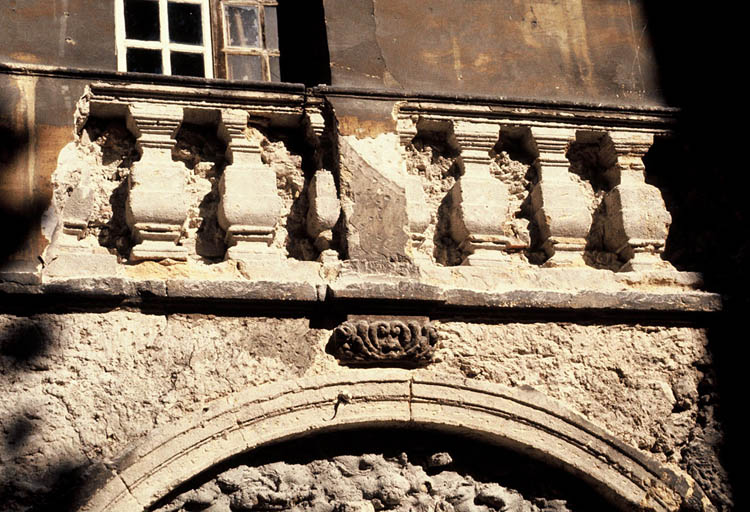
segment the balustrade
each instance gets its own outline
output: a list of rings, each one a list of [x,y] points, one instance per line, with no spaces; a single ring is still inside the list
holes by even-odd
[[[595,232],[602,243],[596,249],[616,255],[622,270],[644,270],[660,263],[671,220],[658,189],[646,182],[643,157],[653,143],[654,135],[668,133],[657,124],[651,128],[646,121],[635,127],[627,118],[595,113],[581,119],[550,110],[532,115],[501,108],[495,110],[446,102],[399,104],[396,136],[388,135],[382,148],[389,155],[379,160],[397,168],[382,174],[403,189],[405,229],[411,245],[406,252],[417,265],[442,265],[422,249],[430,226],[441,214],[460,257],[453,262],[473,266],[509,265],[508,253],[528,254],[528,265],[563,266],[585,265]],[[324,114],[325,100],[300,94],[237,93],[208,96],[196,89],[95,84],[83,101],[97,108],[90,115],[124,115],[141,157],[128,169],[125,214],[133,244],[128,260],[186,260],[193,256],[181,242],[190,204],[185,188],[192,171],[172,157],[176,133],[190,111],[195,119],[213,120],[213,128],[226,145],[225,164],[217,173],[218,193],[216,219],[225,236],[226,259],[249,261],[284,261],[284,249],[272,243],[283,215],[278,172],[262,157],[264,134],[255,127],[270,126],[302,134],[314,168],[307,168],[302,194],[307,208],[302,214],[303,234],[322,262],[335,262],[346,253],[334,242],[342,213],[335,133]],[[456,146],[459,172],[454,181],[443,182],[446,208],[434,212],[435,190],[428,208],[426,185],[428,177],[407,173],[408,148],[418,135],[418,126],[429,126],[428,133],[439,131]],[[585,191],[586,181],[571,174],[568,152],[583,134],[598,143],[601,180],[608,184],[593,204]],[[526,193],[494,168],[502,132],[521,139],[533,161]],[[85,236],[85,209],[80,206],[87,190],[72,193],[62,221],[62,232],[68,238]],[[521,211],[527,218],[529,232],[520,237],[511,228]],[[209,113],[196,118],[195,112]]]

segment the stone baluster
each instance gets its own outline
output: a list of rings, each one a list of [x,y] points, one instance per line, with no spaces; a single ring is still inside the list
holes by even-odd
[[[490,174],[491,150],[495,145],[499,137],[499,128],[496,124],[467,121],[455,121],[453,125],[456,138],[460,146],[464,172],[451,190],[451,198],[452,202],[450,224],[451,235],[466,255],[463,265],[495,265],[505,260],[503,253],[511,239],[503,232],[509,213],[509,206],[507,186]]]
[[[316,170],[307,188],[308,200],[308,208],[306,220],[306,229],[308,234],[314,241],[314,245],[320,253],[318,260],[325,263],[333,263],[338,261],[338,253],[333,246],[333,230],[340,216],[341,207],[333,174],[324,168],[323,150],[321,140],[325,130],[325,120],[319,108],[308,107],[306,118],[307,130],[307,137],[314,150]]]
[[[129,176],[129,190],[126,208],[126,220],[132,232],[135,243],[130,255],[131,261],[171,259],[183,261],[187,259],[187,249],[178,244],[187,215],[187,203],[184,189],[187,169],[183,163],[174,161],[171,155],[175,134],[183,118],[182,108],[175,105],[139,103],[130,106],[128,120],[129,128],[137,138],[137,147],[142,156],[133,166]]]
[[[647,270],[658,264],[667,265],[660,257],[667,237],[671,219],[659,190],[645,181],[645,167],[642,159],[653,143],[653,133],[617,132],[612,131],[602,139],[602,160],[609,169],[608,174],[616,185],[604,198],[607,216],[604,228],[604,244],[608,251],[617,253],[621,260],[627,261],[622,270]]]
[[[399,136],[399,153],[401,158],[406,200],[406,211],[408,224],[407,228],[410,236],[410,254],[413,259],[429,259],[428,255],[420,253],[417,249],[425,240],[425,232],[429,226],[431,218],[431,214],[425,206],[427,201],[422,183],[419,177],[406,173],[406,149],[417,134],[416,119],[410,117],[398,119],[397,129]]]
[[[219,183],[220,201],[217,214],[220,226],[226,231],[227,259],[251,261],[280,259],[281,253],[270,246],[280,214],[281,203],[277,193],[276,176],[273,170],[261,162],[261,135],[256,133],[248,135],[248,112],[238,109],[225,109],[221,111],[223,127],[226,131],[224,138],[228,141],[227,156],[229,165],[225,168]]]
[[[571,179],[569,171],[570,164],[566,157],[567,146],[575,137],[575,129],[552,127],[532,127],[531,131],[538,154],[536,162],[539,174],[539,181],[532,191],[531,202],[535,221],[539,230],[542,248],[549,258],[546,264],[552,266],[584,265],[583,255],[586,245],[586,238],[592,222],[592,217],[587,207],[583,187]]]

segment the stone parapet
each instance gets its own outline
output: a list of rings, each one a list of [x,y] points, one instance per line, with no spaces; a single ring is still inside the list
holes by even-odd
[[[60,171],[83,164],[80,155],[89,150],[83,131],[90,119],[120,120],[133,138],[137,155],[133,162],[122,161],[120,170],[125,199],[121,204],[97,190],[95,173],[82,176],[69,193],[56,194],[59,227],[46,268],[38,270],[41,282],[82,277],[81,267],[101,278],[163,278],[172,271],[181,278],[285,282],[301,268],[315,276],[315,286],[337,288],[350,277],[369,283],[410,281],[447,290],[461,289],[510,297],[518,291],[568,294],[578,290],[606,293],[635,291],[653,281],[665,292],[700,291],[699,279],[685,288],[681,274],[661,259],[671,220],[659,189],[647,182],[643,159],[655,137],[669,136],[671,113],[553,105],[516,105],[511,102],[466,99],[393,97],[394,132],[352,136],[339,133],[337,114],[328,102],[329,88],[306,91],[217,89],[174,85],[99,83],[91,84],[78,106],[76,141],[60,155]],[[104,243],[91,232],[91,203],[111,202],[113,219],[125,218],[125,241]],[[578,143],[593,147],[597,166],[587,174],[573,168],[571,148]],[[224,262],[201,255],[199,248],[213,222]],[[605,269],[591,263],[590,251],[606,252],[614,263]],[[180,131],[190,128],[204,143],[181,138]],[[211,161],[204,155],[209,138],[216,147]],[[589,273],[597,285],[579,279],[579,272]],[[467,269],[458,272],[455,266],[482,268],[478,275]],[[157,268],[137,265],[146,259],[157,262]]]

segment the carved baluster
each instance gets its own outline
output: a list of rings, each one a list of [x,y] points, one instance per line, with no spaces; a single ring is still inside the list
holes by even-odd
[[[270,247],[280,214],[281,203],[277,193],[276,176],[273,170],[261,162],[261,134],[255,133],[247,134],[248,115],[246,111],[235,109],[224,109],[222,113],[222,122],[227,132],[225,137],[228,141],[227,155],[229,164],[225,169],[220,180],[219,189],[221,197],[217,213],[220,226],[226,231],[227,258],[239,260],[278,259],[282,255]]]
[[[542,248],[549,258],[547,265],[570,265],[583,264],[583,254],[586,244],[586,238],[592,222],[592,217],[586,205],[584,191],[580,185],[571,180],[569,173],[570,164],[566,157],[567,146],[575,137],[575,130],[566,128],[532,127],[531,130],[538,153],[536,164],[538,168],[540,179],[531,194],[532,206],[542,242]]]
[[[397,126],[400,142],[399,149],[402,165],[402,174],[406,177],[404,182],[406,201],[406,209],[410,239],[410,250],[412,258],[419,259],[428,259],[428,257],[416,250],[425,240],[425,232],[429,226],[431,217],[430,213],[426,207],[426,198],[421,180],[418,176],[409,175],[406,170],[406,149],[417,134],[416,119],[411,118],[399,118]]]
[[[308,235],[314,240],[314,245],[320,253],[318,260],[322,262],[338,262],[338,253],[333,247],[333,229],[339,219],[341,207],[333,174],[324,168],[323,150],[321,141],[325,128],[325,120],[319,108],[308,108],[307,115],[307,136],[314,149],[314,156],[316,164],[316,172],[311,180],[307,190],[309,204],[306,220],[306,227]]]
[[[186,196],[184,190],[187,169],[183,163],[172,160],[171,151],[174,144],[174,136],[182,120],[182,108],[174,105],[160,105],[140,103],[130,106],[129,127],[136,136],[141,158],[134,164],[129,177],[129,192],[127,201],[126,218],[136,243],[131,252],[130,259],[135,261],[170,259],[187,260],[187,249],[176,244],[180,238],[183,224],[187,216]]]
[[[663,251],[671,220],[660,192],[657,188],[645,182],[645,167],[642,159],[653,143],[653,134],[628,132],[611,132],[603,140],[602,159],[610,168],[608,172],[616,186],[604,198],[607,215],[604,231],[604,244],[607,249],[618,254],[622,260],[627,262],[623,270],[646,270],[657,264],[666,264],[659,258]]]
[[[451,235],[467,256],[462,264],[471,265],[492,265],[504,261],[503,252],[511,240],[503,231],[509,212],[508,192],[505,184],[491,176],[489,169],[491,161],[490,152],[499,138],[499,127],[489,123],[477,123],[469,121],[455,121],[454,126],[454,133],[460,145],[464,172],[451,190],[452,207],[450,222]]]

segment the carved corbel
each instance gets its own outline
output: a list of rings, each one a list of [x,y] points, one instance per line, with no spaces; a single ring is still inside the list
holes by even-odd
[[[277,193],[276,176],[271,168],[263,164],[261,158],[260,133],[248,133],[248,112],[237,109],[225,109],[221,112],[227,146],[227,164],[219,183],[220,201],[217,213],[219,224],[226,232],[227,258],[237,260],[277,259],[282,255],[270,247],[280,214],[281,203]]]
[[[306,115],[307,127],[307,137],[313,147],[316,169],[307,190],[309,204],[306,220],[306,229],[309,236],[313,239],[316,249],[320,252],[319,261],[332,263],[338,261],[338,253],[333,247],[333,229],[338,221],[341,208],[333,174],[324,168],[322,140],[325,129],[325,120],[319,108],[308,108]]]
[[[604,198],[607,215],[604,227],[604,244],[607,250],[615,253],[626,263],[622,270],[646,270],[657,264],[664,263],[660,256],[663,251],[671,222],[671,218],[659,190],[645,181],[645,169],[643,157],[653,144],[653,134],[632,132],[611,132],[602,140],[602,160],[609,169],[607,173],[616,185]]]
[[[585,202],[584,190],[570,178],[569,169],[570,164],[566,156],[568,145],[575,137],[575,130],[570,128],[532,127],[531,131],[538,155],[536,161],[540,179],[532,191],[531,202],[535,221],[539,230],[542,248],[549,258],[546,264],[555,266],[584,265],[583,255],[586,244],[586,238],[592,222],[592,217]]]
[[[489,169],[491,162],[490,152],[497,142],[499,135],[499,128],[496,124],[467,121],[455,121],[453,125],[456,138],[460,146],[464,172],[451,190],[452,207],[450,221],[451,236],[459,244],[462,251],[467,255],[462,264],[469,265],[494,265],[504,261],[503,250],[507,248],[511,239],[505,234],[504,229],[509,213],[508,191],[505,184],[491,176]]]
[[[419,259],[421,253],[415,249],[425,242],[425,232],[429,226],[431,218],[430,212],[425,208],[426,198],[421,180],[418,176],[410,175],[406,172],[406,148],[417,135],[417,127],[415,118],[399,118],[397,126],[399,137],[399,153],[401,157],[403,175],[406,200],[406,209],[410,239],[411,257]]]
[[[132,232],[136,245],[132,248],[130,259],[136,261],[170,259],[183,261],[187,259],[187,250],[178,244],[187,214],[186,196],[184,190],[187,169],[183,163],[172,160],[171,151],[175,142],[174,137],[183,117],[182,107],[173,105],[137,103],[130,106],[129,127],[136,137],[141,158],[134,164],[129,176],[129,190],[126,208],[126,220]]]

